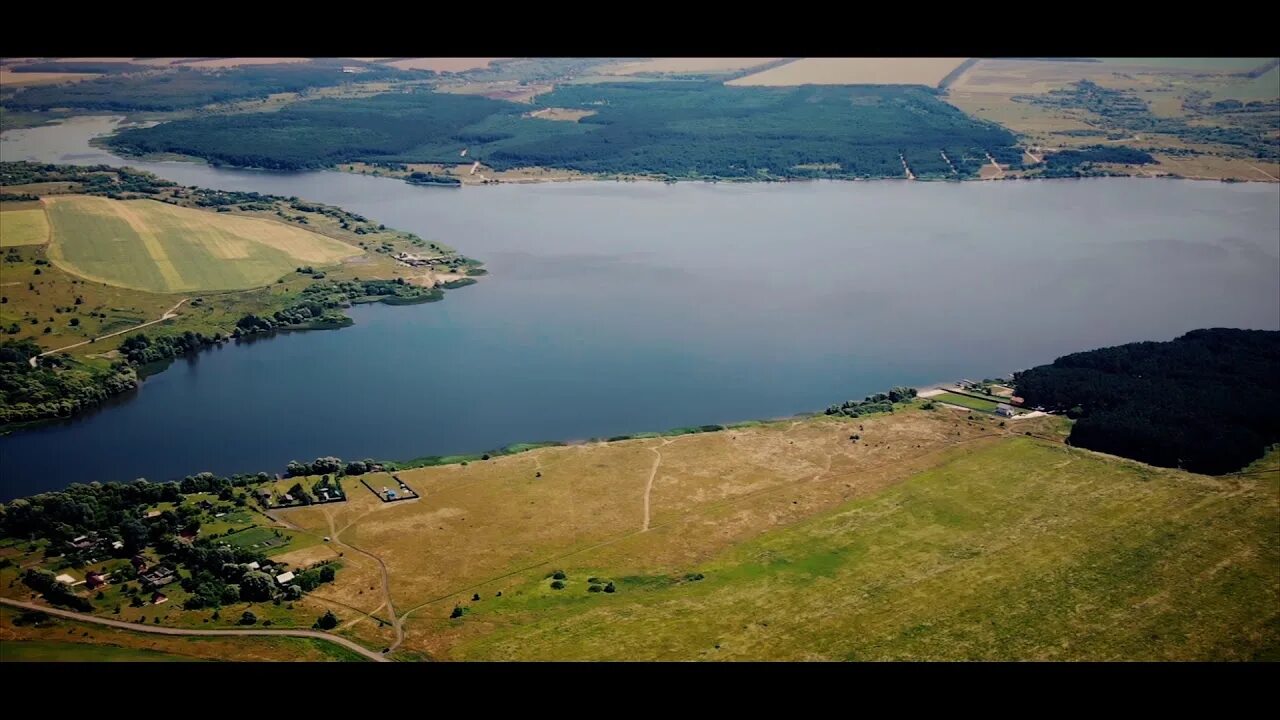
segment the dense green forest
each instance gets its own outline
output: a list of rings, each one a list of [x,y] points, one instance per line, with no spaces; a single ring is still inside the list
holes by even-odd
[[[67,417],[104,401],[108,398],[136,387],[137,383],[136,371],[126,363],[118,361],[105,371],[78,363],[58,354],[44,356],[33,368],[29,360],[42,352],[41,346],[30,340],[11,340],[0,343],[0,426],[50,417]]]
[[[1280,441],[1280,332],[1216,328],[1193,331],[1171,342],[1141,342],[1072,354],[1015,375],[1016,390],[1029,406],[1043,406],[1077,418],[1069,439],[1071,444],[1159,465],[1215,474],[1237,470],[1262,456],[1267,446]]]
[[[675,81],[566,85],[538,98],[533,107],[473,96],[426,92],[386,94],[362,99],[324,100],[296,103],[277,112],[204,117],[123,131],[109,141],[117,149],[131,153],[176,152],[233,165],[295,169],[358,161],[379,163],[458,162],[460,150],[497,170],[538,165],[604,174],[627,173],[726,178],[901,177],[903,155],[919,177],[974,176],[989,152],[1002,161],[1018,161],[1014,136],[999,126],[971,119],[926,88],[895,86],[809,86],[793,88],[736,88],[713,82]],[[587,109],[595,112],[575,123],[527,117],[528,111],[544,107]]]
[[[6,95],[3,101],[5,108],[15,110],[46,110],[52,108],[70,108],[119,111],[169,111],[193,108],[220,102],[263,97],[276,93],[298,92],[309,88],[331,86],[353,81],[366,82],[413,76],[389,67],[365,64],[359,74],[342,73],[343,61],[326,60],[307,63],[254,66],[223,70],[201,70],[184,67],[157,72],[118,74],[67,84],[34,86]],[[351,60],[345,63],[359,65]]]

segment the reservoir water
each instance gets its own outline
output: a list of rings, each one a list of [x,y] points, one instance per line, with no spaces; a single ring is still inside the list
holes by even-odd
[[[786,416],[895,386],[1001,374],[1053,360],[1064,353],[1138,340],[1167,340],[1200,326],[1280,329],[1280,185],[1126,179],[932,184],[900,181],[763,184],[556,183],[451,189],[415,187],[396,180],[331,172],[279,173],[225,170],[192,163],[125,162],[88,145],[88,138],[111,129],[108,119],[91,119],[5,134],[0,145],[3,160],[128,164],[188,185],[296,196],[335,205],[448,245],[485,262],[490,275],[434,304],[404,307],[366,306],[352,310],[356,325],[341,330],[290,334],[200,353],[145,381],[140,391],[80,418],[0,437],[0,495],[5,498],[97,480],[168,479],[196,472],[281,471],[288,460],[328,456],[388,459],[482,451],[518,441],[582,439],[700,424]]]

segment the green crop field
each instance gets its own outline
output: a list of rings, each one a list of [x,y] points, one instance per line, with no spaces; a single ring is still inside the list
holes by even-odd
[[[597,566],[588,555],[564,564],[570,583],[557,592],[538,574],[499,601],[474,602],[464,620],[487,631],[456,648],[455,656],[471,659],[1069,660],[1247,660],[1280,658],[1280,538],[1276,533],[1278,474],[1217,478],[1149,467],[1020,436],[984,448],[954,450],[947,460],[899,485],[796,525],[768,533],[693,568],[705,576],[637,574],[623,566]],[[617,594],[586,593],[586,576],[611,577],[619,587]]]
[[[200,659],[146,649],[82,643],[50,641],[24,641],[20,642],[6,642],[0,645],[0,662],[163,662],[204,661]]]
[[[994,401],[988,401],[954,393],[943,393],[941,394],[932,396],[928,399],[952,404],[975,410],[986,412],[994,412],[998,403]]]
[[[18,209],[0,209],[0,247],[9,247],[25,245],[38,245],[47,242],[49,238],[49,226],[44,210],[37,206]]]
[[[90,196],[55,196],[47,200],[53,236],[48,258],[66,271],[105,284],[160,293],[245,289],[267,285],[301,265],[330,265],[361,252],[355,247],[298,227],[257,218],[211,213],[149,200],[122,201]]]

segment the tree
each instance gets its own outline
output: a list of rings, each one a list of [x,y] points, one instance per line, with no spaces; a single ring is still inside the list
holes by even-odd
[[[257,623],[257,618],[255,614],[247,610],[243,612],[238,624],[243,625],[253,625]]]
[[[275,583],[273,578],[265,573],[258,571],[248,571],[240,580],[240,597],[245,600],[253,602],[271,600],[274,594]]]
[[[333,582],[336,577],[336,572],[332,565],[325,565],[320,568],[320,581],[323,583]]]
[[[611,581],[606,584],[604,588],[604,592],[609,593],[614,593],[616,590],[614,583]]]
[[[550,586],[553,589],[559,590],[565,588],[565,583],[561,580],[554,580]]]
[[[240,589],[239,585],[233,584],[229,584],[223,587],[220,598],[221,604],[232,604],[240,601]]]
[[[315,622],[315,627],[321,630],[330,630],[334,628],[338,625],[339,621],[338,619],[331,610],[329,610]]]

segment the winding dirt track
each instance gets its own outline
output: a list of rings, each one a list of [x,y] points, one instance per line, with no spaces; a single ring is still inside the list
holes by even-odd
[[[2,604],[29,610],[37,611],[83,622],[103,625],[136,632],[180,636],[276,636],[320,639],[338,644],[370,660],[378,662],[390,662],[386,657],[344,638],[319,631],[302,630],[236,629],[214,630],[186,629],[150,626],[108,619],[5,598],[0,598]]]
[[[38,358],[58,352],[62,352],[94,342],[137,330],[171,319],[176,316],[176,310],[190,298],[183,298],[158,319],[137,325],[88,340],[44,352],[29,359],[31,367],[36,367]]]

